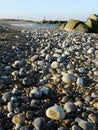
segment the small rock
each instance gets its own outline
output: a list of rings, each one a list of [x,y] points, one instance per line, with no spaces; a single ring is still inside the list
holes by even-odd
[[[25,121],[25,114],[23,113],[21,113],[16,115],[12,118],[12,122],[15,124],[19,123],[17,124],[23,124]]]
[[[91,48],[87,50],[88,55],[89,54],[93,54],[95,51],[95,49],[93,48]]]
[[[72,130],[81,130],[81,128],[76,125],[73,125],[72,128]]]
[[[42,88],[41,89],[43,95],[48,95],[49,91],[49,88],[44,87]]]
[[[60,66],[59,65],[57,61],[53,61],[51,64],[51,68],[56,69]]]
[[[31,106],[36,106],[40,105],[40,100],[36,99],[32,99],[31,102]]]
[[[10,100],[13,95],[13,93],[11,92],[7,92],[3,94],[2,99],[5,101],[3,102],[9,101],[10,101]]]
[[[63,109],[59,106],[55,104],[55,105],[51,107],[46,110],[46,116],[54,120],[61,120],[65,118],[65,113]]]
[[[30,92],[29,96],[32,98],[40,98],[42,96],[42,92],[39,88],[35,88],[35,86]]]
[[[70,84],[76,81],[76,77],[72,74],[64,74],[62,78],[62,81],[66,83]]]
[[[93,104],[94,108],[96,108],[98,111],[98,102],[96,102]]]
[[[64,111],[65,109],[67,113],[74,112],[76,111],[76,107],[74,103],[70,102],[66,102],[64,105]]]
[[[56,122],[54,121],[48,121],[46,125],[46,129],[49,130],[57,130],[58,126]]]
[[[31,61],[33,62],[39,58],[39,56],[37,55],[35,55],[31,57]]]
[[[98,117],[94,114],[89,114],[88,117],[91,121],[92,122],[95,124],[98,124]]]
[[[15,127],[15,130],[19,130],[21,126],[21,124],[17,123]]]
[[[8,102],[7,107],[9,112],[13,112],[14,108],[14,104],[11,100],[11,102]]]
[[[79,87],[83,87],[83,78],[79,77],[76,82]]]
[[[36,130],[43,130],[45,127],[46,123],[44,119],[45,118],[39,117],[35,119],[33,123],[34,126]]]
[[[22,84],[26,86],[28,86],[32,84],[32,82],[30,78],[29,77],[25,77],[22,81]]]
[[[24,64],[23,60],[17,60],[17,62],[16,60],[12,66],[17,69],[18,69]]]
[[[79,127],[83,129],[84,130],[94,130],[94,126],[93,123],[90,122],[82,119],[81,118],[77,118],[74,120],[78,123]]]
[[[23,126],[18,130],[33,130],[33,126],[31,125],[25,125],[27,126]]]
[[[60,127],[56,130],[67,130],[67,129],[63,127]]]
[[[33,118],[34,112],[32,111],[27,111],[26,114],[26,118],[30,120],[31,119]]]
[[[26,75],[26,69],[24,68],[20,68],[19,73],[21,77],[22,75],[22,77]]]
[[[96,98],[98,98],[98,92],[92,92],[91,95],[91,97]]]

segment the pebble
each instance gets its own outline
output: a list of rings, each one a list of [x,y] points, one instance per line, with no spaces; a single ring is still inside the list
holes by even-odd
[[[56,130],[67,130],[67,129],[63,127],[60,127]]]
[[[95,52],[94,48],[91,48],[87,50],[88,55],[89,54],[93,54]]]
[[[9,101],[10,101],[10,100],[13,95],[13,93],[11,92],[5,92],[2,97],[2,100],[3,98],[4,102]]]
[[[48,95],[49,93],[49,88],[44,87],[42,88],[41,89],[43,95]]]
[[[57,61],[53,61],[51,64],[51,68],[56,69],[60,66],[59,65]]]
[[[18,130],[33,130],[33,126],[31,125],[25,125],[27,126],[23,126]]]
[[[17,69],[19,69],[21,66],[22,68],[23,62],[24,64],[23,60],[18,60],[14,62],[13,67]]]
[[[45,127],[46,123],[44,119],[45,118],[39,117],[35,119],[33,123],[34,126],[36,130],[43,130]]]
[[[94,114],[89,114],[88,116],[89,120],[93,123],[98,124],[98,116]]]
[[[56,130],[58,127],[57,123],[54,121],[48,121],[46,125],[47,130]]]
[[[21,124],[17,123],[15,127],[15,130],[19,130],[21,126]]]
[[[93,123],[90,122],[82,119],[81,118],[77,118],[74,120],[78,123],[79,127],[83,129],[84,130],[94,130],[94,126]]]
[[[93,105],[93,107],[97,109],[98,111],[98,102],[95,102]]]
[[[92,92],[91,95],[92,98],[98,98],[98,92]]]
[[[72,102],[66,102],[64,105],[64,111],[65,109],[67,113],[74,112],[77,110],[77,109],[74,103]]]
[[[15,124],[19,123],[17,124],[23,124],[25,121],[25,114],[23,113],[21,113],[16,115],[12,118],[12,122]]]
[[[34,112],[32,111],[27,111],[26,114],[26,118],[30,120],[31,119],[33,119]]]
[[[78,76],[76,83],[78,86],[83,87],[84,83],[83,85],[83,78],[79,77]]]
[[[72,128],[72,130],[81,130],[81,128],[79,126],[75,125],[73,125]]]
[[[50,107],[46,110],[46,115],[47,117],[52,119],[55,120],[61,120],[65,118],[65,112],[64,111],[59,105],[55,104],[54,106]]]
[[[40,98],[42,95],[42,93],[41,89],[34,87],[30,92],[29,96],[32,98]]]
[[[65,83],[70,84],[76,81],[76,77],[72,74],[65,74],[67,73],[63,74],[62,81]]]
[[[14,110],[14,106],[15,108],[14,102],[10,101],[12,102],[8,102],[7,107],[9,112],[13,112]]]
[[[32,84],[32,80],[28,77],[26,77],[22,80],[22,84],[26,86],[28,86]]]
[[[34,107],[35,106],[41,105],[40,104],[40,100],[36,99],[32,99],[31,102],[31,104],[30,105]]]

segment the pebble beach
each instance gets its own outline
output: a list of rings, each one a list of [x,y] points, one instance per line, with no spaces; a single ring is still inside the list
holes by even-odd
[[[49,29],[30,29],[14,27],[0,27],[0,130],[98,130],[98,34],[92,33],[82,33],[68,32],[63,30]]]

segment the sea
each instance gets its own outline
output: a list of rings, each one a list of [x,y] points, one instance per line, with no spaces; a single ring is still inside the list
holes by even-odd
[[[55,28],[57,24],[10,24],[13,26],[17,27],[30,28],[49,28],[47,29]]]

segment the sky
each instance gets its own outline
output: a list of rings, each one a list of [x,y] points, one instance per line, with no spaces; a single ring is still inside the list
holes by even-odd
[[[94,14],[93,13],[98,15],[98,0],[0,0],[0,18],[15,19],[23,19],[36,21],[40,21],[44,19],[45,18],[47,20],[65,20],[65,21],[72,18],[72,19],[76,19],[85,21],[90,14]]]

